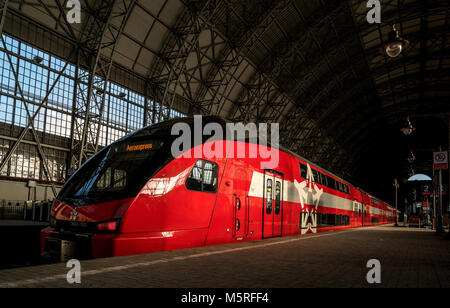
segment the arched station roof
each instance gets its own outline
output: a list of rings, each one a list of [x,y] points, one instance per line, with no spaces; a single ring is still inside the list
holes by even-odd
[[[281,144],[344,177],[352,176],[356,180],[368,179],[368,174],[381,174],[370,181],[378,182],[381,176],[398,172],[411,148],[430,149],[447,139],[449,116],[450,61],[449,56],[449,1],[403,0],[382,1],[382,24],[369,24],[366,19],[367,9],[366,1],[306,0],[108,0],[102,1],[82,0],[81,24],[71,24],[64,18],[68,11],[63,0],[9,0],[3,31],[61,57],[76,62],[106,79],[110,79],[128,86],[186,114],[218,115],[232,121],[281,123]],[[394,23],[402,36],[411,42],[411,48],[393,60],[379,51]],[[404,137],[399,130],[405,125],[407,115],[417,127],[417,136]],[[157,116],[164,118],[163,110]]]

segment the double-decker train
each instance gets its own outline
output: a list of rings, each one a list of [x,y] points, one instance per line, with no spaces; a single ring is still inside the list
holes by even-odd
[[[88,161],[69,179],[54,202],[51,212],[51,226],[41,232],[42,254],[49,258],[63,260],[70,258],[98,258],[136,254],[262,239],[393,223],[396,213],[392,207],[340,178],[288,150],[259,144],[249,139],[238,141],[228,138],[202,140],[177,157],[173,157],[171,149],[176,137],[172,135],[173,124],[182,123],[195,130],[193,117],[163,122],[137,131],[106,147]],[[260,162],[268,159],[260,154],[261,147],[278,155],[278,165],[271,169],[264,168]],[[258,153],[254,158],[236,158],[229,153],[236,153],[238,147],[244,148],[247,153]],[[226,122],[216,117],[204,117],[202,125],[218,123],[225,128]],[[223,153],[212,158],[205,151],[206,147]]]

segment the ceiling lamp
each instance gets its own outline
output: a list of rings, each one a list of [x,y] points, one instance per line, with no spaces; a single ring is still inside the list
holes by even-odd
[[[384,44],[382,48],[382,52],[387,54],[389,57],[394,58],[398,57],[401,53],[409,47],[409,41],[404,39],[400,37],[399,32],[396,28],[394,24],[393,26],[393,30],[389,33],[388,37],[388,41]]]
[[[407,136],[411,135],[416,129],[412,124],[410,121],[409,115],[407,118],[407,125],[406,127],[401,129],[402,132]]]

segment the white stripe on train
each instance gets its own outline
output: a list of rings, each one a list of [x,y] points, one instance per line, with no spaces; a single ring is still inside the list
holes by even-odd
[[[361,208],[360,203],[328,193],[324,192],[320,198],[319,207],[323,207],[350,211],[354,211]],[[254,171],[252,177],[249,194],[250,197],[254,197],[263,198],[264,192],[264,174],[260,172]],[[299,195],[296,187],[293,182],[287,180],[283,180],[283,200],[289,202],[295,203],[299,205],[301,204]],[[372,206],[369,206],[371,214],[380,215],[381,211],[380,209]],[[308,199],[307,204],[313,204],[312,197],[311,195],[308,195]]]

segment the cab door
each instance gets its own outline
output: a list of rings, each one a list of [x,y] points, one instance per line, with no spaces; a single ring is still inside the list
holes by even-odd
[[[279,174],[276,174],[265,170],[264,181],[263,216],[263,238],[277,237],[282,235],[282,223],[283,201],[283,176]]]

